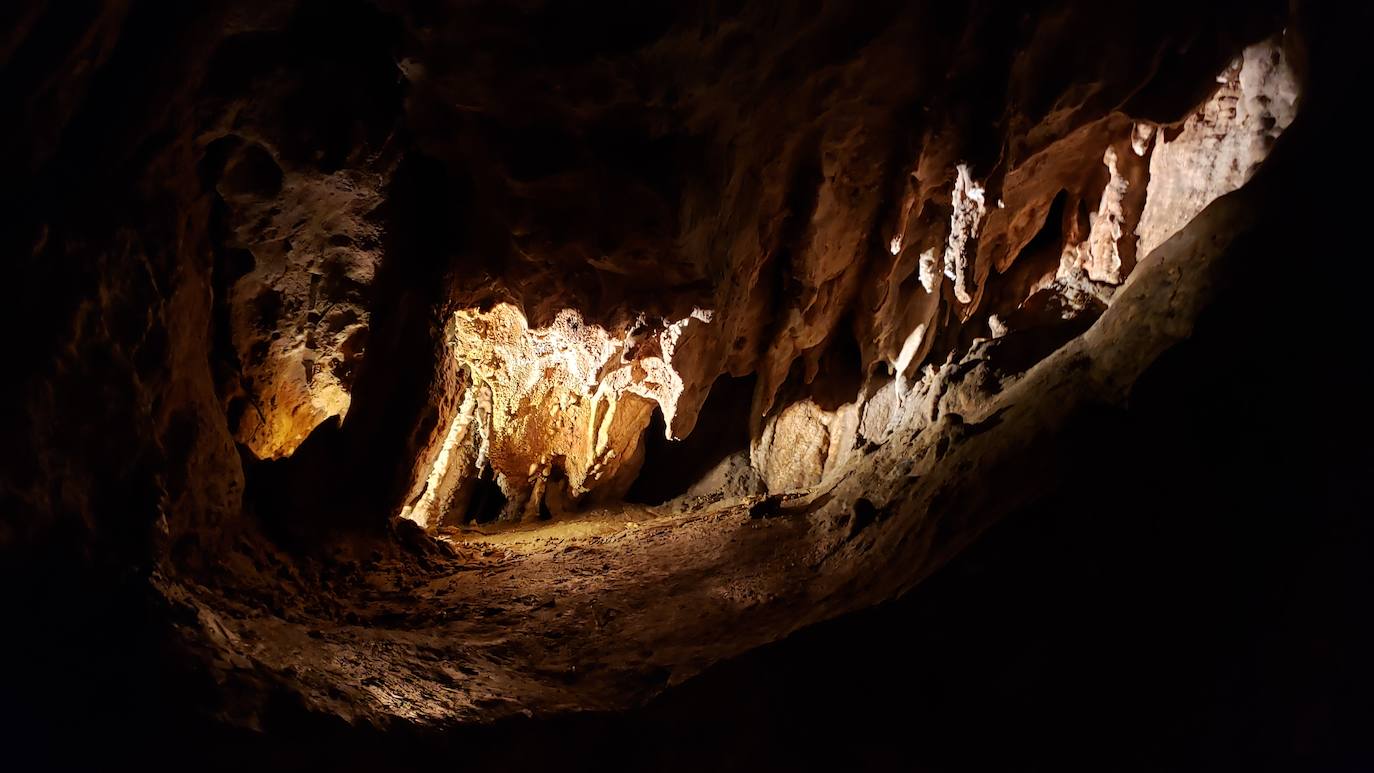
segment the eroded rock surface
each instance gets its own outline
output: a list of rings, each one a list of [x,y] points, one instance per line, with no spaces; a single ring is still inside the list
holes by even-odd
[[[901,228],[888,240],[879,228],[882,197],[894,182],[879,174],[865,145],[884,124],[851,125],[845,133],[819,140],[817,177],[791,180],[791,195],[804,195],[811,210],[791,210],[794,243],[743,242],[693,244],[689,230],[659,249],[693,266],[724,265],[712,291],[666,292],[674,306],[700,301],[679,319],[622,312],[593,324],[574,308],[563,309],[544,326],[532,325],[512,302],[455,311],[448,347],[480,402],[433,429],[429,445],[464,443],[460,456],[442,455],[446,475],[474,479],[490,465],[506,499],[504,518],[537,518],[552,485],[560,508],[620,498],[641,466],[640,440],[656,408],[665,418],[670,439],[690,431],[711,385],[720,375],[758,372],[750,464],[770,492],[799,491],[820,484],[868,441],[859,431],[867,400],[892,384],[899,394],[920,378],[918,371],[930,356],[960,355],[976,337],[997,337],[1101,312],[1138,260],[1192,219],[1206,203],[1242,185],[1293,116],[1296,87],[1283,59],[1281,35],[1248,48],[1217,77],[1221,87],[1179,126],[1162,126],[1115,111],[1070,123],[1044,122],[1030,132],[1043,147],[1015,163],[1005,158],[997,180],[978,180],[968,162],[909,172],[945,178],[927,201],[908,191],[890,217]],[[407,514],[426,526],[468,518],[469,497],[444,494],[437,510],[429,481],[437,479],[433,451],[416,472]],[[616,252],[588,262],[593,270],[628,276],[634,270]],[[771,337],[750,344],[760,318]],[[771,285],[764,267],[781,274],[783,292]],[[552,298],[544,297],[534,307],[552,313]],[[695,205],[689,188],[683,206]],[[793,262],[773,267],[781,255]],[[867,65],[862,59],[839,70]]]
[[[1216,197],[1236,189],[1251,177],[1277,138],[1292,122],[1296,114],[1298,84],[1280,45],[1252,45],[1217,79],[1222,88],[1178,127],[1160,129],[1150,154],[1149,191],[1136,229],[1142,254],[1147,254],[1181,228]]]
[[[1093,411],[1125,404],[1137,379],[1192,331],[1286,194],[1256,169],[1295,118],[1306,43],[1282,4],[1230,3],[1224,9],[1068,2],[1013,12],[997,3],[639,4],[608,10],[555,3],[418,4],[348,0],[166,10],[134,1],[76,13],[23,2],[0,40],[1,87],[20,109],[3,136],[16,149],[4,244],[26,296],[5,311],[33,329],[12,355],[24,375],[7,384],[3,543],[17,565],[69,561],[75,577],[156,621],[156,643],[213,686],[210,713],[239,726],[263,725],[277,701],[350,721],[448,726],[515,716],[631,706],[729,656],[908,590],[986,528],[1075,474],[1056,465],[1059,443]],[[696,437],[722,438],[694,467],[664,449]]]

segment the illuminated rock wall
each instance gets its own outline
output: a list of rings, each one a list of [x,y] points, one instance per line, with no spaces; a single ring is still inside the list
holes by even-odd
[[[712,383],[722,374],[756,373],[750,464],[771,492],[796,491],[819,485],[880,435],[872,418],[976,342],[1094,317],[1105,308],[1138,261],[1214,199],[1242,185],[1292,118],[1297,88],[1279,37],[1250,47],[1218,75],[1219,86],[1194,114],[1166,127],[1113,111],[1087,122],[1063,123],[1063,107],[983,178],[966,163],[947,163],[945,144],[929,145],[906,175],[876,164],[867,144],[882,123],[855,125],[836,116],[837,128],[814,148],[792,148],[789,196],[805,196],[805,204],[764,223],[780,232],[737,233],[710,294],[665,296],[680,309],[686,296],[705,304],[677,317],[623,312],[592,323],[575,308],[554,309],[561,292],[525,301],[547,321],[533,326],[513,302],[458,309],[446,329],[447,346],[474,397],[436,426],[414,475],[406,514],[426,526],[468,518],[461,481],[490,466],[507,498],[506,519],[533,519],[551,500],[559,511],[617,499],[628,489],[643,463],[640,439],[656,409],[662,412],[670,439],[690,431]],[[880,197],[895,177],[905,189],[889,233],[879,214]],[[621,276],[634,270],[610,256],[591,262],[595,270]],[[456,481],[436,494],[437,465]],[[679,237],[689,256],[696,234],[690,229]],[[820,164],[807,168],[810,153],[819,153]],[[439,460],[432,449],[454,447]],[[815,391],[839,392],[817,400]]]

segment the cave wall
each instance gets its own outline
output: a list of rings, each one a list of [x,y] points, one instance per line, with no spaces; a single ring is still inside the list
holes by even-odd
[[[1189,334],[1189,321],[1149,300],[1188,285],[1195,262],[1228,277],[1271,236],[1261,225],[1294,210],[1295,232],[1328,223],[1314,201],[1293,208],[1291,190],[1315,190],[1332,151],[1310,136],[1264,186],[1227,200],[1183,239],[1164,240],[1219,192],[1239,185],[1293,109],[1274,58],[1250,53],[1267,105],[1227,62],[1280,27],[1282,7],[1064,4],[1016,15],[991,4],[642,9],[606,27],[554,4],[523,12],[485,3],[443,12],[378,3],[167,8],[133,1],[68,10],[27,1],[9,6],[0,42],[1,92],[18,117],[4,127],[4,254],[15,289],[3,313],[16,341],[3,404],[4,585],[23,617],[41,621],[13,660],[49,667],[84,657],[75,644],[136,621],[142,634],[76,674],[108,681],[112,662],[195,675],[197,707],[244,725],[270,724],[269,700],[286,694],[307,712],[362,721],[458,722],[521,712],[630,705],[746,648],[906,589],[1039,489],[998,497],[1015,482],[1060,480],[1053,444],[1003,447],[1000,466],[979,462],[1001,420],[1026,432],[1054,413],[1026,386],[1016,393],[1030,414],[985,416],[986,400],[1106,310],[1116,314],[1082,345],[1106,360],[1072,382],[1065,415],[1104,395],[1119,397],[1151,357]],[[675,543],[623,536],[570,557],[577,578],[461,584],[451,596],[408,595],[431,575],[481,565],[412,536],[382,542],[390,513],[417,500],[471,391],[450,343],[456,316],[487,314],[506,302],[531,329],[549,329],[569,307],[615,342],[629,341],[641,317],[670,323],[713,311],[672,360],[682,388],[664,434],[686,434],[717,376],[755,374],[751,460],[778,491],[827,481],[838,493],[790,512],[777,501],[713,516]],[[381,560],[310,566],[256,533],[273,519],[339,521],[368,533]],[[1325,76],[1306,78],[1312,44],[1300,13],[1281,54],[1332,127],[1344,46],[1331,47]],[[878,455],[888,486],[873,486],[831,450],[837,437],[901,443]],[[701,618],[688,624],[631,591],[654,581]],[[1134,218],[1141,237],[1162,245],[1153,285],[1125,275],[1152,250],[1131,249]],[[529,454],[505,462],[530,498],[553,467],[530,470]],[[1137,197],[1144,180],[1173,179],[1160,220]],[[655,410],[647,403],[620,437],[626,461]],[[1080,324],[1035,337],[1076,300],[1090,310]],[[910,461],[952,487],[910,490]],[[611,567],[641,546],[661,562]],[[555,624],[547,598],[568,600],[573,616]],[[1204,161],[1225,174],[1168,176]],[[382,579],[360,597],[349,572]],[[1131,320],[1165,331],[1142,345]],[[50,710],[62,697],[25,682]],[[1074,373],[1084,360],[1063,355],[1052,363]],[[548,645],[548,629],[578,643]]]
[[[1234,102],[1241,67],[1215,56],[1262,27],[1263,12],[1197,17],[1194,27],[1163,32],[1158,15],[1142,12],[1131,41],[1087,33],[1101,18],[1076,8],[1018,20],[977,5],[956,13],[926,5],[856,8],[822,5],[815,15],[791,9],[701,7],[668,19],[627,19],[626,24],[660,25],[630,53],[616,48],[587,62],[566,51],[551,64],[512,41],[503,75],[486,84],[444,75],[427,47],[411,73],[411,116],[422,147],[453,164],[490,167],[478,178],[489,221],[508,224],[510,241],[498,265],[454,280],[455,325],[466,331],[472,305],[519,311],[520,341],[505,346],[454,339],[450,350],[461,361],[497,358],[507,370],[523,368],[531,344],[570,354],[569,364],[544,367],[554,385],[530,378],[493,388],[497,417],[474,416],[463,437],[486,437],[464,462],[470,476],[491,460],[512,504],[509,518],[531,517],[550,484],[585,502],[615,500],[639,471],[648,398],[665,414],[669,438],[688,435],[716,378],[757,374],[750,465],[774,492],[820,484],[871,437],[859,437],[863,406],[898,375],[892,394],[919,378],[922,364],[965,351],[973,339],[1098,314],[1137,260],[1137,227],[1146,205],[1156,125],[1164,123],[1177,147],[1196,147],[1207,128],[1173,139],[1173,127],[1212,90],[1214,106]],[[1198,151],[1232,172],[1184,206],[1162,193],[1151,206],[1147,248],[1197,214],[1196,204],[1238,187],[1262,158],[1269,139],[1291,120],[1295,85],[1276,38],[1277,63],[1250,64],[1250,101],[1272,93],[1281,113],[1258,105],[1247,125],[1207,125],[1245,151]],[[1066,42],[1103,48],[1099,65],[1053,71],[1061,79],[1047,86],[1039,62]],[[1220,92],[1210,76],[1166,98],[1155,63],[1162,57],[1179,67],[1213,68],[1228,85]],[[457,45],[463,22],[457,18],[423,31],[421,46]],[[797,401],[825,364],[822,391],[851,390],[825,405]],[[569,310],[612,343],[584,340],[558,317]],[[407,500],[418,501],[434,469],[421,463],[412,475]],[[963,31],[920,46],[908,44],[925,27]],[[699,72],[697,47],[722,52],[709,73]],[[429,433],[429,455],[450,436],[447,420]],[[577,85],[567,91],[532,88],[558,77]],[[967,100],[974,93],[1006,93],[1006,100]],[[1183,173],[1165,163],[1155,165],[1161,178]],[[443,137],[429,137],[430,123],[443,120]],[[797,33],[764,36],[776,24]],[[634,407],[627,414],[613,409],[622,398]],[[1045,224],[1057,200],[1061,220]],[[472,142],[451,139],[466,129]]]
[[[210,353],[214,263],[207,225],[211,209],[195,170],[199,155],[185,111],[205,62],[201,52],[220,34],[214,20],[118,3],[96,4],[68,12],[39,3],[19,3],[6,10],[18,19],[4,49],[4,101],[17,107],[5,129],[4,173],[7,179],[4,249],[13,284],[4,323],[19,334],[4,398],[6,554],[18,561],[27,549],[56,550],[80,564],[147,574],[155,549],[184,539],[214,541],[231,536],[241,513],[242,472],[223,418]],[[164,71],[183,72],[183,78],[157,78]]]

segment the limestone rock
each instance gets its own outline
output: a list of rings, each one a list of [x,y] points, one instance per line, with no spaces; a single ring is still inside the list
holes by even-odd
[[[1148,254],[1198,214],[1210,201],[1241,186],[1247,181],[1268,153],[1278,135],[1290,125],[1296,114],[1298,87],[1280,37],[1248,47],[1217,79],[1221,86],[1211,99],[1176,127],[1161,128],[1150,156],[1149,191],[1137,231],[1140,254]]]
[[[1298,120],[1298,65],[1312,50],[1281,4],[1228,3],[1218,11],[1144,3],[1065,2],[1015,11],[996,3],[629,3],[429,3],[304,1],[162,8],[133,1],[77,10],[22,2],[0,27],[0,89],[16,112],[4,128],[7,220],[0,228],[16,292],[4,309],[19,375],[6,381],[0,546],[18,578],[50,561],[67,569],[76,611],[112,607],[153,627],[136,645],[192,673],[218,720],[255,728],[282,705],[343,724],[449,729],[463,723],[633,706],[723,660],[812,624],[904,594],[999,519],[1030,509],[1049,486],[1073,487],[1079,460],[1103,440],[1093,418],[1129,406],[1134,386],[1194,332],[1285,204],[1266,162],[1295,180],[1303,157],[1275,139]]]

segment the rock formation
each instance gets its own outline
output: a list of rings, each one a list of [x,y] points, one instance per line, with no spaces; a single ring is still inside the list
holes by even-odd
[[[1000,522],[1068,489],[1095,454],[1131,443],[1091,417],[1129,410],[1179,350],[1225,313],[1270,244],[1291,246],[1317,205],[1292,203],[1320,157],[1347,51],[1335,45],[1342,14],[1310,3],[1054,3],[1014,10],[995,3],[445,3],[360,0],[164,5],[142,0],[84,4],[77,10],[24,0],[0,24],[0,93],[13,109],[3,135],[9,329],[20,331],[4,393],[1,546],[7,584],[65,566],[52,590],[14,598],[40,620],[57,597],[140,620],[140,638],[108,657],[157,666],[213,726],[272,732],[282,712],[386,732],[451,732],[482,723],[634,708],[712,667],[807,627],[903,596]]]
[[[772,492],[795,491],[818,485],[867,442],[883,442],[887,425],[862,438],[858,432],[865,405],[895,379],[891,394],[903,397],[942,335],[951,340],[935,356],[962,355],[971,340],[1043,325],[1033,308],[1050,305],[1065,317],[1096,316],[1133,268],[1143,243],[1146,254],[1217,198],[1241,186],[1265,156],[1273,140],[1292,121],[1297,87],[1279,36],[1247,47],[1216,79],[1223,85],[1192,115],[1159,134],[1156,124],[1112,109],[1059,126],[1038,125],[1037,151],[1001,159],[991,188],[958,158],[937,168],[915,164],[903,178],[873,164],[871,133],[894,134],[895,118],[833,131],[786,163],[817,165],[809,179],[778,184],[800,186],[809,210],[787,210],[797,232],[769,245],[749,233],[695,241],[686,227],[662,247],[697,283],[679,292],[667,287],[659,302],[681,310],[668,317],[622,308],[607,328],[584,321],[576,307],[563,308],[543,327],[532,327],[519,306],[500,300],[490,312],[456,309],[447,347],[462,373],[459,389],[479,389],[476,412],[465,400],[449,400],[453,412],[434,427],[412,488],[410,514],[423,525],[466,518],[466,497],[436,496],[429,489],[444,475],[472,480],[489,463],[508,503],[504,518],[537,518],[550,485],[563,486],[559,501],[618,500],[643,464],[640,440],[655,408],[662,412],[669,439],[689,435],[716,378],[758,373],[750,464]],[[879,219],[885,187],[910,184],[931,176],[929,200],[908,192],[885,219],[898,225],[889,239]],[[594,273],[633,277],[639,253],[591,256],[586,263]],[[797,400],[816,380],[822,363],[828,365],[824,386],[841,402],[822,406],[810,396]],[[519,280],[502,278],[480,291],[519,296]],[[820,117],[822,126],[854,120],[837,109]],[[516,245],[519,261],[534,261],[542,248]],[[873,65],[862,57],[835,68],[840,73]],[[1044,244],[1061,249],[1058,269],[1048,262]],[[466,444],[458,457],[432,447]],[[778,393],[791,382],[794,394],[780,406]],[[1025,254],[1038,236],[1042,255]],[[921,153],[948,153],[939,143]],[[712,261],[724,264],[718,277],[711,274]],[[782,279],[781,293],[766,269]],[[535,307],[553,313],[545,298]],[[773,317],[761,332],[756,320]]]

